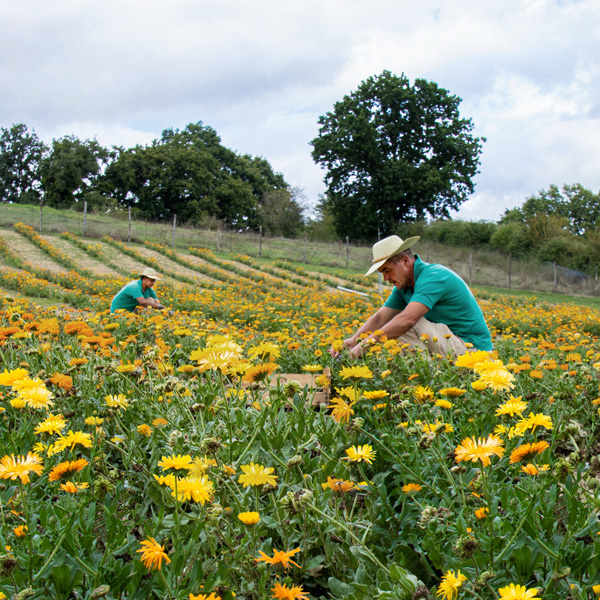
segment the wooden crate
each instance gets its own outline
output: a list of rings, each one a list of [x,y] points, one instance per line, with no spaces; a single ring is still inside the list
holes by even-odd
[[[324,368],[322,373],[312,374],[314,373],[278,373],[273,375],[270,380],[270,386],[278,385],[279,382],[283,384],[289,381],[294,381],[298,383],[303,390],[306,385],[311,390],[315,390],[312,400],[312,406],[318,406],[321,404],[329,404],[330,398],[330,387],[321,387],[316,383],[316,379],[324,375],[331,379],[331,373],[329,368]],[[265,389],[262,393],[264,399],[268,398],[269,393],[269,389]],[[247,388],[249,384],[244,383],[242,387]]]

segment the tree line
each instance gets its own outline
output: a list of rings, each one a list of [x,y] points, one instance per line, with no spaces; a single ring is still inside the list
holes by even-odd
[[[148,146],[105,148],[95,140],[81,140],[72,135],[53,140],[49,147],[22,122],[0,130],[0,202],[42,204],[60,209],[83,209],[85,202],[90,211],[105,211],[113,209],[131,209],[137,218],[149,220],[167,220],[176,215],[179,222],[200,225],[212,220],[231,228],[242,230],[263,230],[265,234],[296,237],[304,226],[301,191],[290,187],[281,174],[276,172],[265,158],[237,153],[224,146],[214,129],[199,122],[187,125],[184,130],[168,129]]]

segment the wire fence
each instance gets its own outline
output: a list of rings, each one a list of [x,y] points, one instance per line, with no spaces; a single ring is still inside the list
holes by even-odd
[[[219,227],[201,229],[179,224],[176,219],[162,222],[151,222],[138,220],[126,211],[104,214],[66,211],[22,205],[0,205],[0,227],[10,227],[17,222],[22,222],[45,234],[69,232],[87,238],[101,238],[107,235],[115,239],[137,243],[151,242],[165,244],[176,248],[203,247],[216,252],[304,264],[306,269],[313,265],[350,269],[360,273],[365,272],[372,259],[371,246],[351,243],[348,239],[341,242],[322,242],[308,238],[290,239],[264,236],[260,233],[232,231]],[[516,290],[550,292],[561,294],[600,296],[597,272],[591,277],[553,263],[543,264],[533,260],[520,260],[497,251],[450,247],[422,240],[414,250],[427,262],[440,263],[454,270],[471,286],[486,286]]]

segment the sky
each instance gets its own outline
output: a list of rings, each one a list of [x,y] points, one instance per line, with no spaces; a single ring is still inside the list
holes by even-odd
[[[579,183],[597,194],[600,190],[600,2],[596,0],[291,0],[0,0],[0,128],[23,122],[47,143],[67,135],[97,140],[106,147],[150,144],[166,128],[180,128],[199,121],[217,131],[224,145],[240,153],[263,157],[314,205],[325,191],[324,172],[312,159],[310,141],[318,135],[318,119],[367,78],[385,71],[430,80],[461,98],[460,117],[473,119],[475,136],[486,137],[474,192],[454,215],[456,219],[497,221],[507,208],[519,207],[526,198],[552,185]]]

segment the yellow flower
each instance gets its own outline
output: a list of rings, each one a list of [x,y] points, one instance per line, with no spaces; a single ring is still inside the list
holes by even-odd
[[[373,377],[372,371],[366,366],[362,365],[363,366],[354,366],[344,367],[341,369],[339,374],[344,380],[349,379],[369,379]]]
[[[402,487],[402,490],[406,495],[420,491],[422,488],[422,486],[418,484],[412,483],[408,484],[407,484]]]
[[[61,435],[55,443],[55,448],[59,450],[63,450],[70,446],[70,450],[74,450],[75,445],[79,444],[87,448],[92,447],[92,439],[91,435],[80,431],[76,432],[70,430],[66,436]]]
[[[129,401],[124,394],[120,394],[116,395],[109,395],[105,397],[105,401],[108,406],[112,408],[127,408],[129,405]]]
[[[76,483],[68,481],[60,484],[60,489],[69,493],[75,494],[88,488],[89,486],[88,482]]]
[[[92,426],[96,426],[97,427],[103,424],[104,420],[104,418],[103,418],[92,416],[88,417],[84,420],[85,424]]]
[[[273,548],[274,555],[271,558],[262,551],[259,551],[260,557],[254,560],[257,562],[265,562],[271,565],[281,565],[287,570],[291,564],[300,567],[295,561],[291,560],[291,557],[300,552],[300,548],[285,552]]]
[[[34,387],[28,387],[19,390],[19,398],[24,399],[27,405],[33,408],[46,408],[55,404],[52,402],[53,394],[44,386],[37,385]]]
[[[432,399],[434,395],[434,391],[428,386],[422,386],[420,385],[413,388],[412,393],[415,399],[419,404]]]
[[[389,392],[385,390],[376,390],[374,391],[367,391],[363,392],[363,396],[367,399],[370,400],[381,399],[386,397],[389,396]]]
[[[238,519],[243,523],[248,526],[254,525],[260,521],[260,516],[258,512],[244,512],[238,514]]]
[[[511,583],[510,585],[502,588],[499,588],[500,600],[542,600],[537,596],[538,588],[532,588],[527,590],[525,586],[517,585]]]
[[[28,531],[28,527],[25,525],[21,525],[14,528],[13,531],[16,537],[21,537],[25,536],[27,531]]]
[[[195,595],[192,593],[189,594],[189,600],[221,600],[221,596],[217,595],[213,592],[208,595],[204,594],[201,594]]]
[[[19,456],[15,457],[13,454],[4,456],[0,461],[0,479],[10,479],[14,481],[19,478],[24,485],[29,482],[29,473],[32,472],[38,475],[42,474],[43,468],[42,461],[37,455],[30,452],[25,456]]]
[[[527,407],[528,403],[521,400],[523,396],[515,397],[511,395],[508,401],[499,406],[495,414],[499,416],[507,414],[513,417],[517,414],[520,415]]]
[[[501,439],[494,435],[489,435],[487,439],[479,438],[478,440],[474,438],[465,438],[462,442],[455,450],[455,454],[457,462],[468,461],[476,462],[478,460],[482,461],[483,466],[488,466],[491,462],[489,457],[493,455],[500,457],[504,454],[504,450]]]
[[[331,415],[334,420],[338,423],[345,422],[349,422],[349,418],[354,414],[354,410],[351,408],[353,403],[348,404],[341,398],[334,398],[328,406],[328,408],[332,409]]]
[[[489,358],[489,352],[485,351],[478,351],[472,352],[468,352],[458,357],[455,361],[455,366],[459,367],[472,368],[477,364],[483,362]]]
[[[258,358],[263,361],[268,359],[269,363],[272,359],[277,359],[280,355],[280,351],[279,346],[271,342],[263,342],[257,346],[248,349],[248,356],[254,359]]]
[[[327,476],[327,482],[321,483],[322,489],[330,489],[334,491],[341,492],[346,492],[356,487],[352,481],[334,478]]]
[[[156,427],[163,426],[168,424],[168,422],[166,419],[159,417],[157,418],[156,418],[152,421],[152,425]]]
[[[153,538],[151,537],[141,542],[142,548],[135,552],[142,553],[141,560],[146,568],[156,569],[161,570],[163,558],[167,564],[171,562],[164,550],[164,546],[162,546]]]
[[[200,477],[188,477],[176,480],[177,485],[176,489],[178,501],[192,500],[203,505],[207,502],[211,502],[214,491],[214,484],[205,476]],[[175,498],[175,489],[173,486],[173,495]]]
[[[510,456],[510,464],[515,464],[513,463],[529,460],[533,457],[541,453],[549,447],[549,444],[545,441],[540,441],[532,444],[530,443],[524,444],[513,450]]]
[[[366,444],[362,446],[353,446],[350,448],[346,449],[347,457],[344,457],[344,459],[352,462],[360,462],[364,461],[372,464],[376,454],[370,445]]]
[[[158,462],[158,466],[162,468],[163,471],[170,469],[178,470],[181,469],[189,470],[192,466],[192,459],[190,455],[180,456],[182,455],[173,455],[169,457],[163,456],[161,461]]]
[[[530,413],[529,417],[521,419],[516,425],[515,428],[517,434],[521,435],[529,429],[531,429],[533,433],[537,427],[543,427],[549,430],[553,429],[551,417],[540,413],[536,414]]]
[[[445,575],[444,575],[436,593],[437,596],[439,596],[445,600],[453,600],[458,594],[458,588],[462,586],[463,582],[468,579],[458,570],[455,575],[453,570],[448,570]]]
[[[62,415],[49,415],[45,420],[37,425],[34,431],[36,434],[40,434],[45,433],[52,434],[59,433],[66,427],[67,423]]]
[[[244,472],[239,476],[238,480],[244,487],[265,485],[276,486],[277,476],[272,475],[274,468],[270,467],[265,467],[261,465],[251,462],[250,465],[242,465],[240,469]]]
[[[216,467],[217,463],[215,459],[205,456],[203,457],[195,457],[191,466],[189,469],[190,476],[195,477],[200,477],[211,467]]]
[[[504,368],[492,370],[481,373],[480,380],[489,388],[495,392],[500,391],[506,391],[514,388],[514,375]]]
[[[440,399],[435,402],[435,406],[442,408],[448,409],[452,408],[453,404],[447,400],[443,399]]]
[[[21,368],[19,368],[14,370],[8,371],[5,368],[4,372],[0,373],[0,385],[10,387],[17,381],[24,379],[28,376],[28,370]]]
[[[273,592],[272,597],[278,600],[308,600],[308,597],[304,591],[303,592],[302,586],[294,586],[289,589],[286,585],[280,584],[278,581],[271,590]]]
[[[149,437],[152,433],[152,429],[149,425],[145,424],[141,424],[137,426],[137,431],[142,435],[146,437]]]
[[[458,397],[465,394],[466,390],[459,389],[459,388],[452,387],[450,388],[445,388],[438,391],[441,395],[453,397]]]
[[[482,391],[486,389],[487,389],[487,384],[481,380],[477,380],[471,383],[472,388],[476,391]]]
[[[475,510],[475,514],[476,518],[481,520],[486,518],[487,517],[489,513],[489,509],[487,507],[483,507]]]
[[[323,367],[321,365],[313,364],[307,364],[302,367],[302,370],[310,373],[314,373],[322,371]]]
[[[250,366],[246,371],[243,378],[244,381],[250,383],[257,381],[261,381],[265,379],[271,375],[275,370],[279,368],[276,363],[268,362],[270,363],[260,363],[257,365]]]
[[[82,458],[74,461],[67,461],[57,464],[50,472],[48,478],[49,481],[55,481],[60,479],[64,479],[71,476],[73,474],[82,470],[89,464],[87,460]]]

